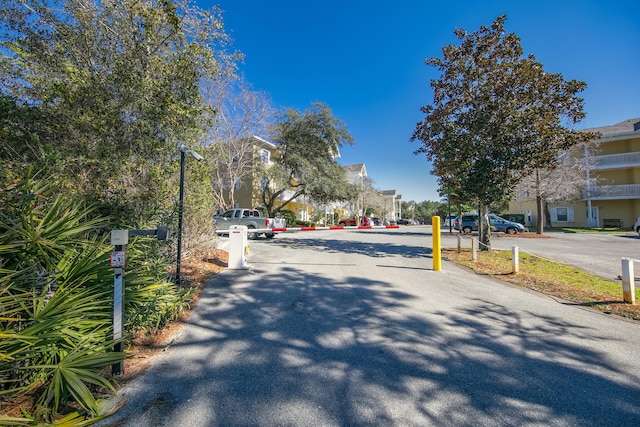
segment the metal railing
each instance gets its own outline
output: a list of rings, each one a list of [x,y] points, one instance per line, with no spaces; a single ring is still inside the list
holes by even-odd
[[[582,199],[601,200],[633,199],[640,198],[640,184],[621,184],[619,185],[609,185],[593,186],[583,189],[582,194]]]
[[[593,170],[599,170],[618,169],[625,168],[640,167],[640,152],[628,152],[630,153],[625,153],[595,156],[593,159],[594,161]]]

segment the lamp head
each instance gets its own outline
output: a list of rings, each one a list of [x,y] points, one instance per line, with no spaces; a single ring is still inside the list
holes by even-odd
[[[182,152],[185,153],[189,154],[198,161],[201,161],[205,159],[201,156],[201,155],[196,152],[192,150],[188,147],[185,145],[183,144],[179,147]]]

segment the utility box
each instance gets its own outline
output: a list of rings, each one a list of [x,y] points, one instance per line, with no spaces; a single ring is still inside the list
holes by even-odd
[[[112,230],[110,236],[111,244],[115,246],[117,245],[119,246],[128,244],[128,234],[129,236],[128,230]]]
[[[239,225],[233,225],[229,227],[229,245],[228,268],[231,269],[248,269],[247,260],[248,249],[247,228],[248,227]]]

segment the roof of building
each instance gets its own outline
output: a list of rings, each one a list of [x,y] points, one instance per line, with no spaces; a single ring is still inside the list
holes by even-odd
[[[636,118],[632,119],[628,119],[616,124],[612,125],[593,128],[585,129],[588,131],[597,132],[601,133],[603,137],[611,137],[626,134],[640,133],[640,118]]]
[[[401,200],[402,199],[402,195],[396,194],[398,192],[395,190],[384,190],[380,193],[384,196],[382,197],[392,198],[397,200]]]
[[[275,144],[264,139],[255,135],[253,137],[258,144],[264,147],[274,150],[277,148]]]
[[[353,179],[357,177],[367,176],[366,168],[364,163],[359,163],[361,164],[357,164],[342,166],[345,171],[346,175],[348,179]]]

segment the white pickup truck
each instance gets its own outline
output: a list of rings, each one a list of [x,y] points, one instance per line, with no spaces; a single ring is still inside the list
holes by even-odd
[[[259,231],[253,232],[250,230],[266,230],[274,228],[284,228],[286,224],[284,219],[280,218],[272,218],[264,217],[258,210],[252,209],[237,208],[230,209],[219,215],[215,215],[213,220],[216,228],[216,233],[221,234],[228,234],[229,227],[233,225],[245,225],[248,229],[247,237],[250,239],[256,239],[260,234],[264,234],[268,238],[273,238],[276,233],[267,231]]]

